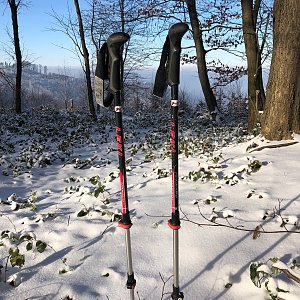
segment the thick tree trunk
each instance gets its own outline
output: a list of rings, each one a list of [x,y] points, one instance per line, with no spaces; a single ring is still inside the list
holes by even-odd
[[[14,42],[15,53],[16,63],[16,72],[15,93],[15,109],[16,113],[21,113],[22,111],[21,95],[22,79],[22,55],[20,47],[19,35],[18,26],[18,9],[20,1],[16,4],[15,0],[10,0],[9,3],[11,11],[12,24],[13,28]]]
[[[203,42],[202,33],[198,19],[195,0],[187,0],[186,2],[189,14],[196,50],[198,75],[200,82],[206,102],[209,110],[211,114],[215,117],[214,114],[218,114],[218,109],[216,99],[210,85],[207,68],[206,63],[206,53]]]
[[[300,21],[300,0],[275,0],[274,5],[274,15],[273,52],[271,65],[270,76],[267,89],[266,106],[264,113],[264,120],[262,130],[263,135],[270,140],[279,140],[292,138],[292,132],[300,133]]]
[[[253,6],[253,0],[241,0],[242,10],[243,33],[245,45],[247,59],[248,73],[248,131],[252,131],[256,124],[260,122],[260,118],[259,111],[264,110],[265,94],[263,85],[262,70],[261,61],[261,57],[257,35],[256,28],[257,19],[258,11],[260,6],[261,0],[256,0]]]
[[[96,115],[93,97],[93,93],[91,81],[91,76],[89,58],[89,53],[87,47],[86,48],[85,38],[81,13],[79,5],[78,0],[74,0],[78,21],[81,41],[84,60],[85,66],[85,73],[87,90],[89,109],[89,110],[93,118],[96,119]]]

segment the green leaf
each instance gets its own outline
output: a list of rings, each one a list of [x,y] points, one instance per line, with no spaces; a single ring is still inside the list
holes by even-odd
[[[108,205],[110,203],[109,199],[106,199],[102,201],[104,203],[102,204]]]
[[[210,205],[211,204],[214,202],[217,202],[217,199],[215,198],[209,198],[205,200],[204,199],[204,204]]]
[[[25,256],[20,254],[19,251],[19,250],[17,247],[16,249],[10,248],[9,250],[9,254],[10,262],[12,267],[17,266],[20,268],[25,264]]]
[[[89,212],[89,210],[84,209],[80,211],[79,211],[77,215],[77,217],[81,217],[86,216]]]
[[[15,242],[20,240],[19,236],[17,235],[12,235],[11,238],[12,241]]]
[[[114,213],[107,210],[103,210],[102,213],[102,215],[107,215],[111,217],[113,217]]]
[[[259,280],[259,272],[257,270],[258,267],[262,265],[261,263],[252,263],[250,266],[250,277],[251,281],[255,284],[254,285],[260,288],[261,286],[261,284]]]
[[[59,271],[59,275],[62,275],[68,272],[66,269],[60,269]]]
[[[99,181],[99,176],[93,176],[95,177],[91,177],[89,181],[94,185],[98,185],[97,184]]]
[[[9,237],[8,233],[10,232],[7,230],[6,231],[2,231],[1,236],[2,239],[7,238]]]
[[[217,218],[216,216],[215,216],[211,218],[211,222],[215,223]]]
[[[289,291],[281,289],[282,288],[277,287],[276,291],[277,289],[277,292],[288,293],[289,293]]]
[[[33,246],[33,245],[30,241],[28,244],[27,242],[26,249],[28,251],[32,250]]]
[[[20,237],[20,241],[29,240],[30,240],[33,238],[29,235],[23,235]]]
[[[120,214],[113,214],[112,218],[111,219],[112,222],[117,221],[121,221],[122,217],[122,215]]]
[[[102,185],[98,187],[94,192],[94,196],[97,198],[99,195],[99,194],[104,192],[104,186]]]
[[[270,258],[270,261],[274,263],[278,262],[279,259],[276,257],[272,257],[274,258]]]
[[[98,197],[100,193],[99,189],[96,189],[94,192],[94,196],[97,198]]]
[[[248,163],[249,170],[250,169],[255,172],[256,171],[257,171],[261,168],[262,164],[263,163],[258,160],[255,160]]]
[[[48,245],[44,242],[40,240],[39,239],[36,243],[36,247],[38,252],[40,253],[44,252],[44,251],[47,246]]]

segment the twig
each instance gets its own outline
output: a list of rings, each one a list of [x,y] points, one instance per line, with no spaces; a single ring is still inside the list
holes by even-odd
[[[97,157],[97,155],[89,159],[82,165],[77,169],[82,169],[86,166],[92,163]]]
[[[159,275],[163,283],[162,291],[161,296],[161,300],[163,300],[164,295],[170,294],[169,292],[165,293],[164,291],[166,283],[174,276],[172,275],[166,280],[164,280],[160,272],[159,271]]]
[[[8,219],[8,220],[12,225],[14,229],[15,233],[17,233],[16,227],[9,217],[7,216],[3,216]]]
[[[145,215],[149,217],[162,218],[168,218],[171,216],[161,215],[152,215],[145,213]]]
[[[280,143],[281,144],[265,145],[259,146],[248,151],[248,153],[250,153],[256,151],[260,151],[267,148],[277,148],[293,145],[298,143],[298,141],[290,141],[292,142]]]
[[[196,225],[200,227],[206,227],[204,226],[211,227],[223,227],[246,232],[253,232],[253,234],[257,233],[257,227],[254,229],[245,228],[240,226],[233,226],[231,223],[227,224],[220,223],[211,221],[211,220],[204,216],[200,209],[199,204],[198,205],[198,209],[200,214],[208,223],[201,223],[191,220],[184,212],[184,218],[180,219],[183,221],[191,223]],[[261,234],[262,233],[268,234],[287,233],[295,233],[300,234],[300,231],[288,230],[281,230],[269,231],[263,230],[258,232]]]
[[[276,213],[280,218],[282,222],[283,223],[279,226],[285,228],[287,232],[288,230],[286,226],[287,223],[286,223],[281,214],[281,202],[283,201],[279,200],[278,201],[278,211],[275,206],[275,209]]]
[[[112,224],[106,226],[106,228],[104,229],[100,235],[102,235],[103,236],[108,229],[112,226],[113,226],[113,222]]]
[[[282,269],[277,267],[275,267],[287,276],[287,277],[293,280],[299,284],[300,284],[300,278],[292,274],[289,270],[285,269]]]
[[[8,266],[9,256],[7,256],[6,263],[5,262],[4,276],[4,282],[8,281],[7,280],[7,278]]]
[[[78,169],[82,169],[86,166],[90,164],[92,162],[97,158],[97,155],[93,157],[88,159],[80,166],[76,167]],[[73,163],[75,159],[71,159],[73,160],[69,160],[64,163],[62,167],[63,169],[67,164],[71,164]]]

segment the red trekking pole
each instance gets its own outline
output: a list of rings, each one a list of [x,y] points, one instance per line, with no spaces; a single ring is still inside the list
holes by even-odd
[[[171,85],[171,141],[172,163],[172,211],[171,218],[168,223],[169,227],[173,230],[173,288],[172,299],[176,300],[183,299],[183,294],[180,290],[179,285],[179,237],[180,221],[179,212],[178,167],[178,88],[180,80],[180,64],[181,42],[183,36],[188,30],[188,25],[184,23],[179,23],[172,26],[169,30],[169,66],[167,82],[170,87]]]
[[[128,202],[127,184],[125,158],[123,129],[121,100],[122,96],[122,83],[123,79],[121,70],[123,66],[122,57],[123,46],[130,38],[128,34],[121,32],[110,35],[98,54],[98,60],[95,75],[95,87],[96,99],[99,104],[106,107],[110,106],[114,99],[114,106],[116,125],[116,135],[119,163],[119,171],[121,195],[122,218],[118,225],[125,230],[125,239],[127,262],[127,280],[126,285],[130,292],[130,299],[134,300],[134,290],[136,283],[133,270],[132,261],[130,230],[132,223],[130,218]],[[109,95],[104,99],[103,82],[104,79],[109,79]]]
[[[118,225],[125,230],[125,238],[127,261],[127,276],[128,276],[126,285],[129,290],[130,288],[130,299],[134,300],[134,290],[136,283],[134,276],[132,264],[131,239],[130,238],[130,229],[132,225],[129,213],[127,185],[126,172],[123,129],[122,118],[121,96],[122,82],[121,73],[122,63],[122,54],[123,46],[129,39],[129,35],[121,32],[112,34],[108,39],[107,42],[110,64],[110,89],[114,95],[115,116],[116,122],[116,133],[118,150],[120,183],[121,192],[122,214],[122,218]]]
[[[179,206],[178,161],[178,88],[180,80],[180,65],[181,43],[182,38],[189,28],[186,23],[176,23],[169,30],[167,38],[163,48],[159,67],[157,71],[154,87],[153,94],[159,97],[163,97],[168,84],[171,88],[171,141],[172,163],[172,211],[171,218],[168,222],[169,227],[173,230],[173,286],[172,299],[177,300],[185,298],[180,290],[179,285],[179,235],[180,223]]]

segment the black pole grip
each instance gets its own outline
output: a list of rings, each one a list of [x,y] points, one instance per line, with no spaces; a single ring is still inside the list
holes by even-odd
[[[169,64],[168,77],[167,81],[169,86],[176,85],[178,85],[180,80],[179,79],[180,62],[181,46],[181,41],[184,35],[188,30],[189,28],[187,24],[185,23],[177,23],[170,27],[168,35],[169,35],[170,46],[169,53]]]
[[[119,91],[121,91],[121,65],[123,46],[129,39],[130,37],[127,33],[119,32],[111,34],[107,40],[107,42],[108,50],[110,62],[109,61],[110,67],[110,89],[115,93]]]

